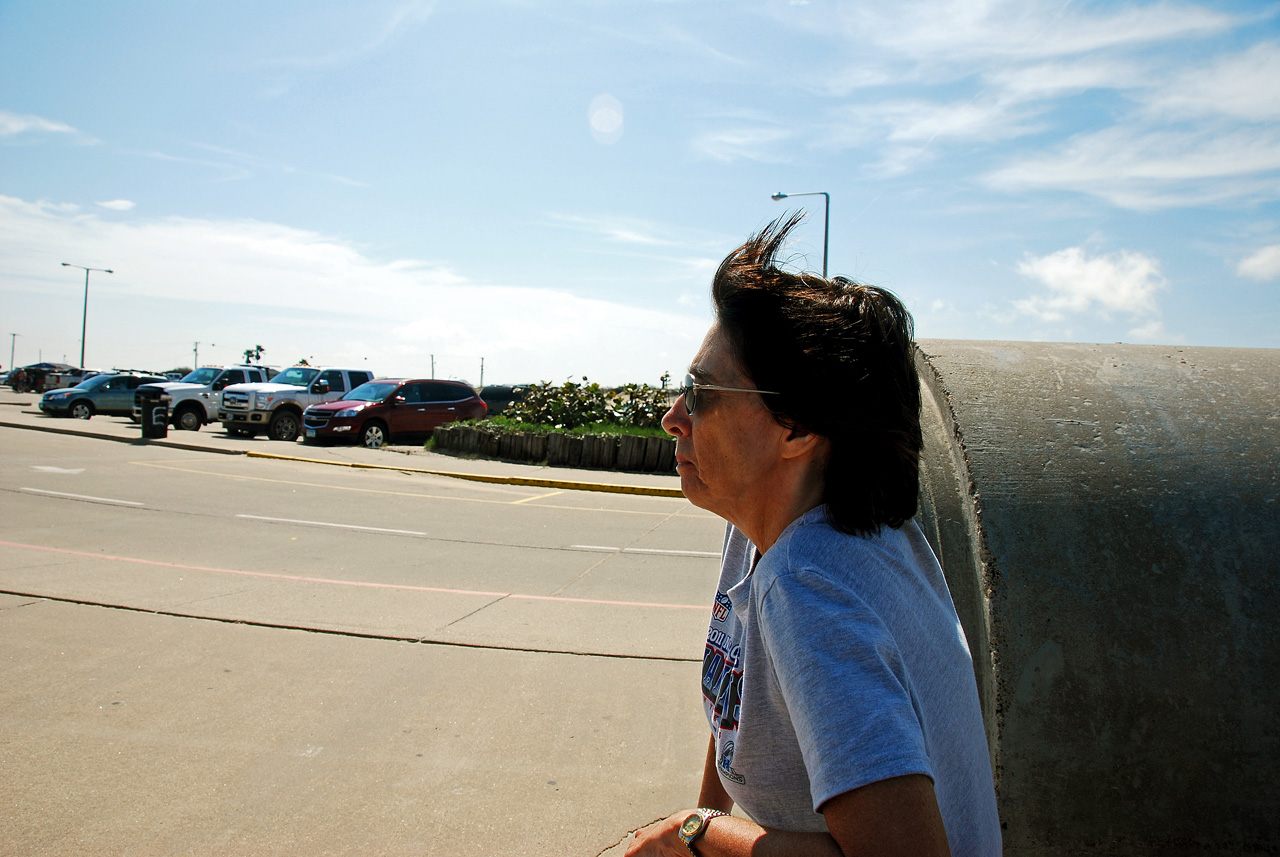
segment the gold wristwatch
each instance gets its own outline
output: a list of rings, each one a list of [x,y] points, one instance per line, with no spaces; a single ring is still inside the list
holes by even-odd
[[[686,847],[694,857],[699,857],[693,847],[694,842],[705,833],[709,820],[715,817],[728,815],[726,813],[713,809],[699,808],[685,819],[678,832],[679,837]]]

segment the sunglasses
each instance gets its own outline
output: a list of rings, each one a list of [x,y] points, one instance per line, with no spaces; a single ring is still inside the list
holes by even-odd
[[[686,410],[690,416],[694,413],[698,403],[698,390],[706,390],[724,392],[750,392],[765,395],[780,395],[776,392],[751,388],[742,388],[696,383],[692,374],[687,374],[684,379],[683,386],[676,391],[683,398]]]

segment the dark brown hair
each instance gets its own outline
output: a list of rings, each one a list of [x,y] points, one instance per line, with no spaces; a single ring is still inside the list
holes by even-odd
[[[893,293],[838,277],[827,279],[813,274],[787,272],[780,267],[777,257],[787,237],[804,214],[792,213],[770,223],[724,259],[713,280],[712,293],[717,319],[740,366],[754,385],[780,394],[761,397],[780,425],[812,432],[828,439],[830,450],[824,472],[823,494],[828,522],[845,533],[869,535],[886,525],[896,529],[917,513],[919,460],[922,443],[919,382],[914,365],[913,319]]]

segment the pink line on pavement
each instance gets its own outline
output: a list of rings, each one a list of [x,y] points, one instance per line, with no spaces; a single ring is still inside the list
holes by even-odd
[[[341,580],[198,566],[136,558],[17,543],[0,540],[1,546],[66,555],[184,570],[310,583],[357,587],[511,599],[614,606],[693,610],[706,611],[706,605],[688,605],[547,596],[490,591],[467,590],[383,583]]]

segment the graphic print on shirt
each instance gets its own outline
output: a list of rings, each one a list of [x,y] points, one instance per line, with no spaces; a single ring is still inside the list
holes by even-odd
[[[718,762],[722,775],[731,780],[741,783],[745,782],[745,778],[731,767],[735,744],[730,738],[737,732],[740,712],[740,700],[743,678],[740,662],[741,647],[722,631],[713,628],[709,632],[704,657],[702,680],[702,692],[710,706],[717,733],[717,743],[719,747]]]
[[[724,777],[740,784],[744,784],[746,780],[745,776],[733,769],[732,764],[735,746],[734,742],[728,741],[724,745],[719,754],[718,759],[718,765],[720,772]]]
[[[713,619],[718,622],[724,622],[728,617],[732,609],[732,604],[729,598],[725,594],[717,592],[712,610]]]

